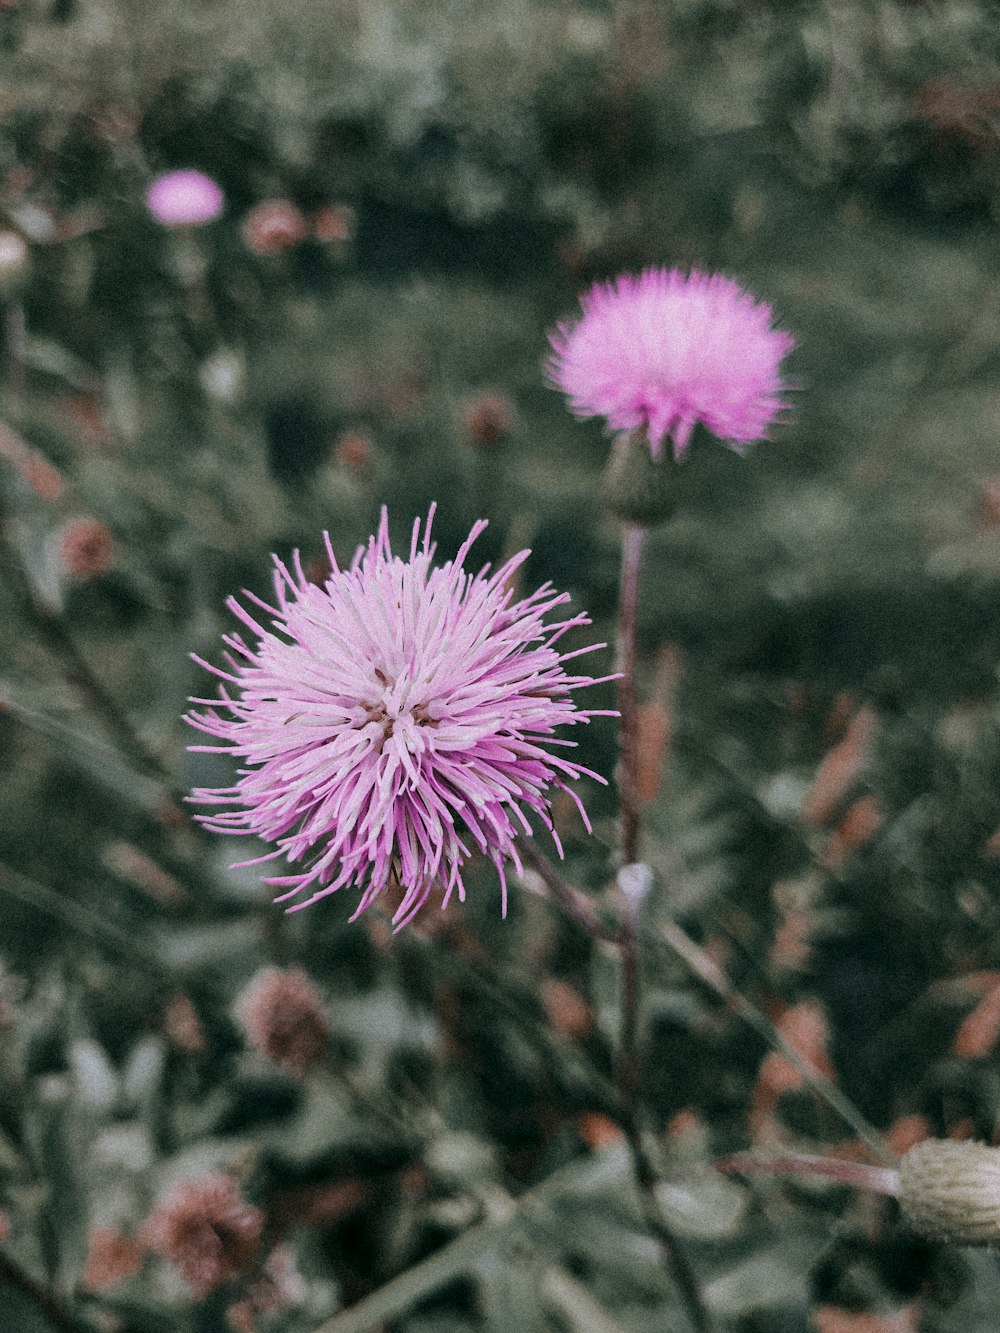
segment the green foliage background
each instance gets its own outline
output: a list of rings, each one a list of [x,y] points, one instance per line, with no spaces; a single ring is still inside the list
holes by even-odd
[[[225,764],[186,754],[180,712],[205,683],[187,652],[215,657],[230,591],[267,588],[269,552],[319,557],[323,528],[348,557],[386,503],[397,536],[435,499],[444,554],[484,515],[483,559],[531,545],[527,581],[563,587],[613,637],[619,536],[600,495],[608,442],[597,423],[576,424],[543,379],[546,334],[593,279],[658,263],[723,270],[768,301],[797,339],[789,420],[743,459],[700,436],[684,466],[680,514],[654,536],[642,583],[643,690],[670,733],[661,782],[648,804],[645,852],[656,873],[644,963],[644,1110],[665,1170],[664,1205],[686,1239],[719,1327],[746,1333],[859,1328],[850,1311],[915,1321],[885,1329],[994,1329],[999,1276],[992,1261],[935,1252],[904,1231],[892,1209],[837,1188],[723,1180],[706,1163],[747,1146],[829,1151],[852,1136],[808,1091],[789,1085],[760,1119],[765,1044],[670,955],[657,926],[675,916],[764,1013],[821,1012],[832,1077],[881,1131],[919,1114],[926,1132],[995,1137],[1000,1077],[992,1039],[955,1041],[963,1021],[1000,981],[1000,762],[996,669],[1000,640],[1000,249],[1000,19],[989,0],[498,1],[10,0],[0,7],[0,221],[29,244],[28,268],[1,276],[0,491],[7,550],[0,592],[0,907],[4,1008],[0,1188],[13,1254],[85,1317],[122,1330],[223,1329],[232,1291],[197,1305],[157,1263],[101,1294],[81,1286],[88,1228],[108,1221],[134,1235],[163,1182],[200,1166],[237,1170],[252,1201],[291,1208],[286,1233],[306,1282],[298,1305],[260,1318],[262,1329],[311,1330],[405,1272],[400,1297],[367,1326],[419,1333],[682,1329],[685,1318],[636,1211],[620,1143],[597,1149],[617,1023],[615,962],[540,896],[516,889],[504,923],[493,873],[473,866],[468,905],[408,937],[348,922],[350,891],[290,919],[176,805],[191,784],[224,779]],[[304,966],[327,998],[335,1037],[330,1069],[300,1082],[245,1051],[232,1000],[264,962]],[[354,210],[351,237],[256,256],[240,229],[251,207],[270,197]],[[157,228],[143,202],[153,176],[195,166],[221,182],[228,204],[219,222],[185,237]],[[603,905],[615,844],[615,793],[589,790],[595,840],[564,814],[568,873]],[[110,570],[74,580],[58,557],[63,524],[83,515],[106,523],[115,544]],[[510,427],[486,446],[469,431],[468,411],[486,393],[506,397]],[[421,1287],[422,1263],[483,1218],[467,1261]],[[612,774],[616,733],[607,722],[584,737],[583,761]],[[357,1185],[356,1205],[310,1216],[303,1190]],[[188,1050],[166,1016],[190,1003],[204,1043]],[[26,1330],[42,1318],[10,1305],[0,1327]],[[854,765],[837,787],[828,754],[839,743]],[[352,464],[344,433],[368,438],[368,460]],[[806,946],[792,955],[774,940],[794,925]],[[88,694],[72,644],[107,695]]]

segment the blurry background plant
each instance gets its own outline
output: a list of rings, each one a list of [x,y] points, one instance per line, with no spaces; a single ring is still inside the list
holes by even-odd
[[[484,559],[532,545],[526,585],[550,578],[612,634],[619,536],[599,491],[609,444],[596,423],[575,423],[543,380],[546,334],[592,279],[656,263],[727,272],[767,301],[796,339],[794,417],[745,461],[694,435],[679,515],[649,541],[639,628],[643,699],[639,784],[655,885],[644,906],[643,1106],[664,1176],[661,1205],[688,1243],[712,1319],[730,1331],[990,1330],[1000,1293],[993,1263],[933,1248],[903,1229],[893,1205],[812,1180],[721,1180],[705,1164],[744,1148],[860,1153],[854,1137],[764,1034],[772,1027],[901,1150],[926,1136],[994,1138],[1000,1081],[1000,731],[997,707],[1000,110],[1000,20],[988,0],[900,0],[456,3],[18,0],[0,7],[5,73],[0,93],[0,555],[0,779],[1,1327],[159,1329],[407,1330],[658,1330],[684,1317],[633,1199],[610,1078],[618,999],[613,957],[541,894],[514,891],[505,924],[491,870],[471,868],[469,903],[392,940],[379,917],[348,927],[348,892],[290,920],[187,819],[179,795],[227,780],[226,763],[187,755],[179,714],[198,677],[186,650],[213,654],[233,588],[265,589],[269,553],[298,547],[321,579],[323,527],[348,557],[387,502],[401,536],[435,498],[443,554],[485,515]],[[223,212],[199,228],[166,229],[146,207],[152,182],[174,170],[198,170],[222,190]],[[601,895],[615,838],[615,794],[592,792],[597,840],[582,842],[571,809],[558,813],[571,879]],[[660,945],[677,919],[756,1010],[756,1029]],[[302,1013],[261,1013],[261,968],[280,969]],[[615,733],[610,720],[582,735],[581,761],[611,773]],[[296,1031],[296,1059],[275,1064],[269,1032]],[[184,1256],[210,1232],[214,1269],[186,1270]]]

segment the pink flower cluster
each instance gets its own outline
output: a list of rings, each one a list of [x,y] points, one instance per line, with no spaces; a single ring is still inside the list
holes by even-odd
[[[500,876],[506,909],[505,859],[520,867],[514,838],[532,833],[527,814],[535,814],[559,844],[550,817],[549,788],[568,790],[590,829],[582,804],[568,784],[583,775],[605,780],[554,750],[575,744],[554,734],[561,727],[587,721],[597,711],[577,709],[572,694],[595,681],[565,671],[567,661],[602,644],[562,653],[556,644],[570,629],[590,623],[582,613],[549,623],[546,616],[569,600],[548,585],[515,601],[514,579],[530,552],[522,551],[492,574],[487,566],[471,574],[464,564],[485,523],[477,522],[454,560],[434,566],[433,507],[424,527],[414,522],[408,561],[392,554],[385,510],[377,533],[342,570],[326,538],[331,572],[322,587],[308,582],[297,552],[291,570],[275,557],[275,606],[245,591],[253,613],[231,597],[227,604],[250,633],[225,635],[227,670],[200,663],[222,680],[219,699],[193,699],[206,710],[189,713],[187,721],[222,744],[192,748],[232,753],[244,762],[234,786],[195,791],[192,800],[225,807],[200,819],[215,832],[257,835],[276,847],[249,865],[283,857],[299,870],[267,880],[301,908],[351,883],[362,889],[356,917],[395,882],[404,892],[393,922],[408,923],[438,885],[445,905],[455,890],[464,899],[463,866],[475,849],[494,861]]]
[[[637,277],[622,274],[612,283],[597,283],[581,298],[582,316],[575,323],[561,324],[550,338],[553,350],[548,367],[551,382],[568,395],[572,412],[581,417],[603,416],[613,430],[646,429],[654,457],[660,457],[664,438],[671,437],[676,457],[682,455],[698,421],[734,449],[765,436],[782,403],[779,364],[795,343],[788,333],[772,328],[772,310],[724,276],[650,268]]]

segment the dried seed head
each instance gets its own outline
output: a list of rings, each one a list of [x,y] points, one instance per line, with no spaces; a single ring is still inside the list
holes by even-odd
[[[994,1245],[1000,1243],[1000,1150],[981,1143],[931,1139],[918,1143],[903,1158],[900,1167],[899,1199],[903,1215],[914,1230],[935,1241],[966,1245]]]

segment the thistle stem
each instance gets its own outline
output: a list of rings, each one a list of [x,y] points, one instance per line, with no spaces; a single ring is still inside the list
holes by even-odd
[[[842,1159],[806,1154],[789,1154],[773,1156],[738,1153],[715,1163],[716,1169],[723,1173],[744,1175],[763,1174],[803,1174],[820,1176],[842,1184],[892,1197],[899,1195],[899,1174],[897,1170]]]
[[[636,689],[636,639],[638,608],[639,578],[645,533],[645,529],[637,524],[625,524],[623,532],[618,628],[616,642],[616,666],[620,676],[618,684],[618,706],[620,714],[620,727],[618,779],[621,809],[621,861],[625,866],[639,861],[639,836],[640,822],[637,788],[638,723]]]

